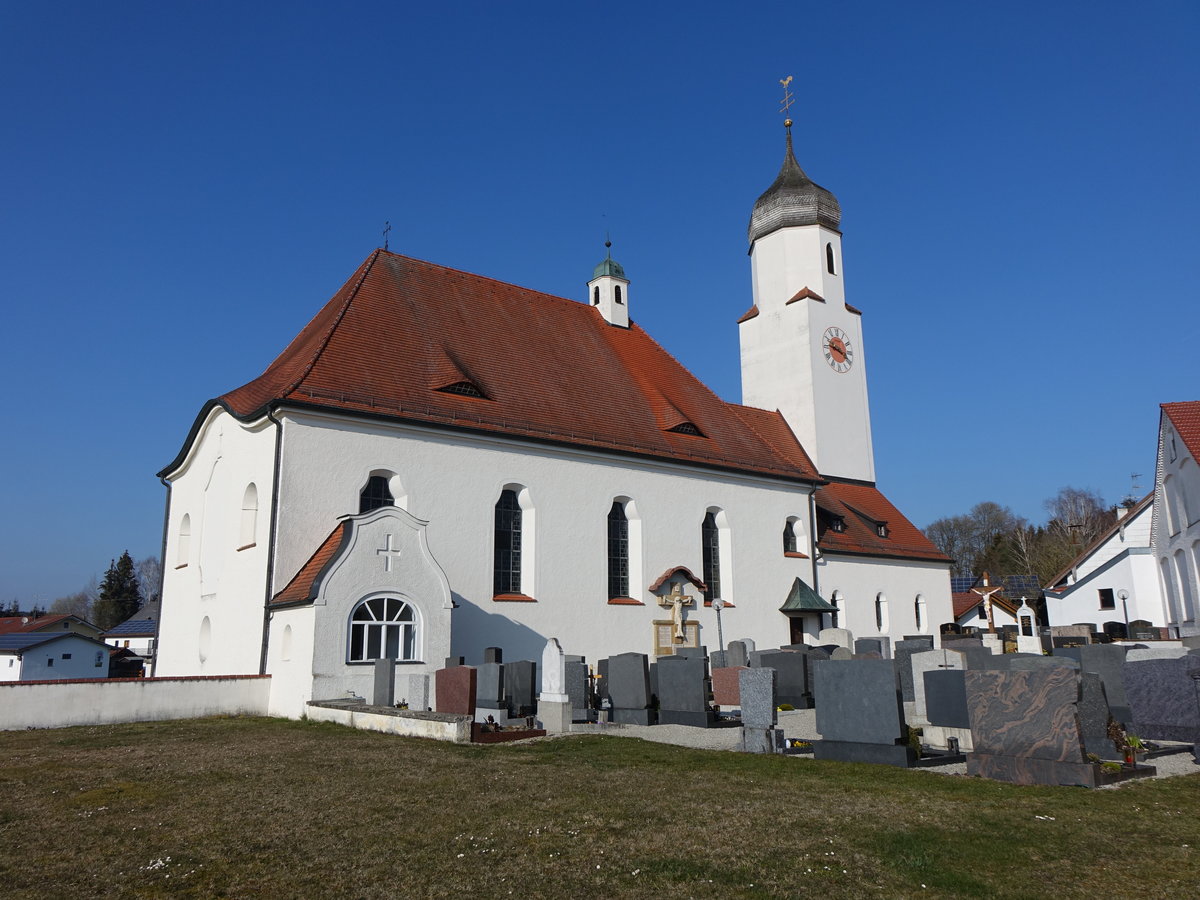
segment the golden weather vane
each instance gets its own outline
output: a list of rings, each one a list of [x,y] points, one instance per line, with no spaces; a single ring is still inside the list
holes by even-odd
[[[790,108],[794,101],[794,94],[789,90],[789,86],[794,77],[790,75],[785,78],[780,80],[784,92],[780,110],[785,116],[785,127],[790,128],[793,123],[790,117]]]

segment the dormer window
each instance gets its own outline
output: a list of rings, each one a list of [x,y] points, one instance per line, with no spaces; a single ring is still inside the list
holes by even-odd
[[[889,530],[886,522],[878,522],[876,525],[876,533],[879,538],[889,538]]]
[[[676,433],[702,437],[706,437],[695,424],[689,421],[685,421],[667,430]]]
[[[440,392],[472,397],[487,399],[485,395],[478,386],[468,381],[459,381],[437,389]]]
[[[841,516],[832,516],[830,523],[829,529],[837,533],[845,533],[845,519]]]

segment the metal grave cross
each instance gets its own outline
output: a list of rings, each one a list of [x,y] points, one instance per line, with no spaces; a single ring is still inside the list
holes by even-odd
[[[683,626],[683,607],[694,604],[694,597],[690,595],[684,595],[681,582],[673,582],[669,594],[661,596],[659,600],[659,605],[665,608],[669,606],[672,607],[672,614],[673,636],[676,641],[682,642],[685,637]]]
[[[393,559],[398,560],[401,555],[400,549],[392,547],[393,533],[386,533],[385,547],[376,550],[377,555],[383,556],[385,567],[385,571],[390,572],[392,568],[392,563]]]

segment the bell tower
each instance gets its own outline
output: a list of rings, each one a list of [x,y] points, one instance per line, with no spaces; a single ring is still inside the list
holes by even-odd
[[[592,280],[588,282],[588,295],[590,304],[598,309],[603,318],[611,325],[629,328],[628,294],[629,282],[621,265],[611,258],[611,241],[606,239],[607,257],[595,268]]]
[[[845,302],[839,203],[833,193],[811,181],[797,161],[793,150],[792,119],[785,118],[786,140],[784,159],[777,178],[754,204],[748,232],[754,305],[739,321],[741,356],[742,402],[747,405],[781,412],[822,475],[874,482],[875,478],[860,311]],[[784,80],[784,113],[791,106],[790,78]]]

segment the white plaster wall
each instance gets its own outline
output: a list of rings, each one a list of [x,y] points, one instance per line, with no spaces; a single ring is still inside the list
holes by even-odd
[[[1130,548],[1149,548],[1151,543],[1152,504],[1123,521],[1124,528],[1118,528],[1116,532],[1079,563],[1073,575],[1074,580],[1081,580]]]
[[[1200,466],[1191,456],[1164,412],[1161,416],[1159,447],[1154,504],[1153,543],[1155,554],[1160,563],[1159,574],[1167,610],[1168,626],[1176,628],[1181,636],[1200,634],[1200,506]]]
[[[171,476],[163,599],[161,611],[156,674],[161,676],[202,674],[246,674],[259,672],[269,536],[275,428],[265,419],[244,426],[221,408],[215,408],[203,424],[186,459]],[[247,547],[242,534],[242,501],[248,483],[256,484],[258,501],[253,545]],[[185,514],[190,515],[191,533],[186,554],[181,555],[180,525]],[[202,621],[209,619],[208,651],[201,653]]]
[[[1104,569],[1093,569],[1090,573],[1061,592],[1046,592],[1046,607],[1050,625],[1066,625],[1080,623],[1093,623],[1099,631],[1106,622],[1125,622],[1125,612],[1119,595],[1122,590],[1129,592],[1128,605],[1128,621],[1144,619],[1158,626],[1167,626],[1166,614],[1155,557],[1144,547],[1141,552],[1128,551],[1118,558],[1111,558]],[[1103,588],[1113,589],[1115,608],[1106,610],[1100,608],[1099,591]]]
[[[355,511],[366,472],[386,466],[399,473],[412,514],[428,521],[428,547],[447,574],[457,607],[452,613],[453,653],[479,663],[484,646],[504,646],[507,659],[538,659],[548,637],[557,637],[567,653],[587,655],[589,661],[621,651],[652,651],[652,620],[670,618],[654,602],[646,587],[668,568],[682,564],[701,575],[700,527],[709,506],[723,509],[729,524],[731,569],[722,572],[724,598],[735,605],[722,613],[726,637],[750,636],[763,646],[789,642],[788,618],[778,612],[797,574],[812,584],[811,560],[784,558],[781,533],[787,516],[800,516],[808,531],[808,494],[805,486],[713,472],[701,474],[676,465],[613,458],[578,451],[385,424],[353,425],[308,414],[289,414],[285,420],[281,493],[288,501],[280,513],[276,584],[285,585],[331,530],[338,516]],[[538,560],[530,586],[536,603],[493,602],[494,504],[507,483],[527,486],[536,514],[536,528],[524,538]],[[631,591],[645,606],[610,606],[607,602],[607,515],[616,496],[633,498],[640,518],[642,573],[631,582]],[[701,623],[701,642],[717,647],[715,611],[701,607],[689,610],[686,616]]]
[[[271,618],[266,670],[271,676],[269,715],[300,719],[304,715],[307,702],[312,699],[315,607],[310,606],[273,611]]]
[[[8,683],[0,686],[0,730],[12,730],[189,718],[218,715],[266,715],[270,677],[252,677],[234,678],[137,679],[106,681],[26,684]]]
[[[893,643],[908,635],[923,634],[933,636],[938,645],[941,624],[953,621],[953,616],[948,565],[913,561],[860,561],[853,557],[824,554],[819,570],[819,592],[826,600],[839,593],[843,599],[839,608],[839,627],[850,629],[856,639],[889,636]],[[886,595],[888,614],[886,631],[880,632],[876,625],[875,601],[880,592]],[[915,619],[915,601],[919,593],[925,598],[926,622],[918,629]]]
[[[21,661],[17,654],[13,653],[5,652],[0,654],[0,682],[15,681],[19,681],[21,677]]]

